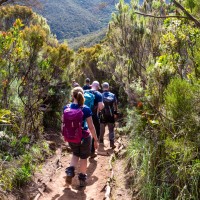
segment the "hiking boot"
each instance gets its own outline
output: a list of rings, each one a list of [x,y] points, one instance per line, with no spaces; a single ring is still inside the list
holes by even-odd
[[[80,183],[80,187],[85,187],[86,185],[87,174],[80,173],[78,177]]]
[[[104,143],[103,139],[100,139],[99,143],[101,144],[105,144]]]
[[[114,145],[114,141],[110,140],[110,146],[112,149],[116,148],[115,143]]]
[[[65,171],[67,176],[66,179],[66,183],[71,184],[72,183],[72,179],[75,175],[74,170],[76,169],[72,166],[68,167],[67,167]]]
[[[90,158],[94,158],[97,157],[97,153],[95,152],[91,152],[90,157]]]
[[[103,143],[103,139],[101,139],[100,138],[99,143]]]

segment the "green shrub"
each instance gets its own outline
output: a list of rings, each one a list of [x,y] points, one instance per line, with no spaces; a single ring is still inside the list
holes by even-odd
[[[0,159],[1,168],[0,169],[0,183],[1,187],[5,190],[13,190],[11,189],[20,187],[26,183],[31,180],[32,175],[36,170],[38,165],[44,160],[46,156],[51,154],[50,149],[49,151],[48,145],[45,141],[41,141],[31,146],[29,150],[24,148],[23,154],[17,157],[15,157],[11,154],[6,154],[2,155],[2,153],[0,154],[2,159]],[[20,144],[25,143],[29,141],[26,137],[22,137],[21,142]],[[9,156],[9,160],[7,159]],[[9,162],[6,161],[8,160]]]
[[[184,121],[190,117],[194,110],[194,86],[185,80],[179,79],[181,78],[175,78],[177,79],[173,79],[168,86],[165,92],[165,101],[167,112],[172,119],[175,120],[181,121],[182,120]]]
[[[31,179],[32,173],[30,165],[24,165],[21,167],[16,169],[15,176],[13,181],[15,186],[17,187],[21,187],[22,185],[26,183]]]
[[[137,109],[127,111],[127,123],[123,130],[125,133],[129,133],[131,139],[128,148],[127,159],[131,165],[135,175],[131,187],[135,187],[140,188],[140,196],[142,199],[151,200],[188,199],[195,200],[199,199],[199,194],[200,174],[199,169],[200,165],[199,158],[199,143],[198,141],[199,135],[197,131],[198,125],[194,126],[194,123],[186,126],[181,124],[180,123],[178,132],[173,129],[170,133],[170,130],[173,126],[173,121],[169,125],[167,117],[163,122],[158,118],[151,119],[148,117],[144,119],[143,113]],[[191,116],[194,116],[198,113],[192,108]],[[190,131],[185,134],[178,134],[186,131],[186,129]],[[191,86],[194,92],[196,91],[195,86]],[[146,105],[143,112],[147,109]],[[180,119],[184,121],[184,118]],[[156,124],[152,123],[156,121]]]
[[[199,101],[200,97],[200,89],[198,82],[195,82],[191,83],[185,80],[179,79],[181,78],[176,78],[171,81],[167,88],[165,92],[165,106],[167,117],[172,120],[167,124],[174,134],[173,137],[181,137],[183,136],[188,138],[189,140],[198,142],[199,141],[200,141],[199,133],[200,127],[200,120],[199,116],[200,108],[199,104],[200,105]]]

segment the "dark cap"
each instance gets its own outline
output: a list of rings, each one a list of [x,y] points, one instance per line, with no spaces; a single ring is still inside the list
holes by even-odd
[[[90,82],[90,79],[89,78],[85,78],[87,79],[84,81],[89,82]]]

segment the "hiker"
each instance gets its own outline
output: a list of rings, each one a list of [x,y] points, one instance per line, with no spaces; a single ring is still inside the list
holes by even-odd
[[[84,91],[85,103],[87,105],[91,107],[93,113],[92,117],[96,132],[98,139],[100,135],[100,128],[99,113],[103,108],[104,106],[102,98],[102,94],[98,91],[99,87],[99,83],[98,81],[94,81],[92,84],[92,86],[91,90],[88,90]],[[95,153],[94,142],[94,138],[92,141],[91,156],[89,157],[93,158],[97,156],[96,151]],[[90,102],[90,106],[89,104],[87,104],[88,100],[88,98],[92,98],[92,94],[93,96],[93,103]]]
[[[85,83],[84,87],[83,85],[83,90],[87,90],[91,89],[90,80],[89,78],[86,78]]]
[[[65,141],[67,141],[73,153],[69,167],[67,167],[65,171],[67,176],[65,181],[69,184],[72,184],[72,179],[75,175],[75,169],[77,165],[80,158],[80,172],[78,178],[80,182],[80,186],[83,187],[86,185],[87,173],[86,175],[87,163],[87,159],[90,155],[91,151],[91,135],[94,140],[94,148],[97,149],[98,147],[98,140],[92,119],[92,112],[90,108],[84,105],[84,100],[83,89],[80,87],[73,88],[71,93],[72,95],[72,103],[65,106],[63,110],[62,123],[63,121],[62,131]]]
[[[105,82],[102,85],[103,91],[102,95],[103,99],[104,106],[105,106],[103,110],[101,111],[100,116],[100,135],[99,139],[100,143],[103,143],[105,130],[105,126],[108,125],[109,134],[110,146],[110,147],[114,149],[115,148],[114,141],[115,137],[114,130],[115,124],[115,120],[117,117],[117,100],[115,94],[114,94],[109,91],[109,83]]]
[[[77,82],[75,83],[74,83],[73,87],[75,88],[76,87],[80,87],[80,86]]]
[[[81,86],[74,80],[72,80],[72,86],[73,88]]]

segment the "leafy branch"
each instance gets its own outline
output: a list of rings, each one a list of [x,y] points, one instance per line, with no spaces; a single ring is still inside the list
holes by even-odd
[[[198,20],[193,16],[179,3],[176,0],[172,0],[172,1],[176,7],[180,9],[186,16],[176,15],[166,15],[158,16],[150,14],[139,12],[137,11],[133,12],[139,15],[141,15],[145,17],[149,17],[161,19],[172,18],[181,18],[188,19],[194,22],[196,26],[200,28],[200,21]]]
[[[200,21],[199,21],[193,16],[179,3],[175,0],[172,0],[172,1],[176,7],[177,7],[182,10],[185,15],[186,15],[188,19],[194,22],[196,26],[200,28]]]
[[[158,16],[144,13],[136,11],[134,13],[141,15],[145,17],[159,18],[163,19],[170,18],[183,18],[187,19],[187,17],[185,16],[176,15],[172,15]]]

